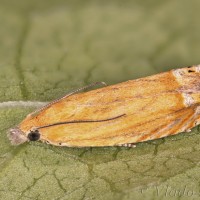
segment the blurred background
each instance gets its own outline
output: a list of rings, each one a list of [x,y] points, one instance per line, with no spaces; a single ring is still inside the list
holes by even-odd
[[[194,0],[173,0],[165,1],[151,0],[147,1],[135,0],[83,0],[16,0],[0,0],[0,102],[17,101],[49,101],[61,96],[72,90],[97,81],[105,81],[108,85],[153,74],[174,68],[187,66],[200,63],[200,30],[199,15],[200,1]],[[200,162],[198,144],[200,140],[196,129],[190,134],[194,137],[180,136],[175,136],[171,139],[163,139],[153,142],[141,144],[136,149],[110,148],[100,148],[74,149],[53,147],[38,143],[23,145],[19,147],[11,147],[6,137],[6,129],[20,121],[33,108],[4,108],[1,103],[0,119],[1,123],[1,163],[0,194],[3,199],[102,199],[157,199],[170,198],[174,199],[187,198],[183,195],[179,197],[174,193],[179,190],[183,191],[185,186],[189,192],[194,191],[193,199],[199,198],[199,182],[197,176],[199,172],[198,163]],[[164,192],[167,186],[172,195],[166,196]],[[157,192],[157,185],[161,192],[159,196]]]

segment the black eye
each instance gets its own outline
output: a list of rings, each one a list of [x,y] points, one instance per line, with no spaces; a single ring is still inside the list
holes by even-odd
[[[35,141],[39,140],[40,136],[40,134],[38,130],[34,130],[36,131],[31,131],[28,135],[28,139],[31,141]]]

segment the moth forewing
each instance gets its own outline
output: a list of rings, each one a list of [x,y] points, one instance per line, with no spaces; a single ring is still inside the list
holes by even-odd
[[[18,136],[22,135],[26,137],[28,141],[39,140],[55,145],[75,147],[110,146],[120,145],[131,146],[129,144],[160,138],[176,134],[180,132],[187,131],[199,124],[200,110],[199,106],[200,100],[200,65],[187,68],[176,69],[147,77],[129,81],[82,93],[69,96],[56,101],[43,109],[35,115],[29,116],[20,123],[19,127]]]

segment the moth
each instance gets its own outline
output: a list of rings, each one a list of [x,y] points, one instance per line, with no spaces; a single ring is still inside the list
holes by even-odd
[[[165,137],[170,135],[174,135],[181,132],[190,131],[192,128],[200,123],[200,65],[171,70],[154,75],[100,88],[84,92],[84,89],[103,83],[95,83],[72,92],[52,102],[30,114],[16,127],[11,129],[8,134],[12,144],[16,145],[21,144],[27,141],[40,141],[59,146],[78,147],[122,146],[131,146],[136,143]]]

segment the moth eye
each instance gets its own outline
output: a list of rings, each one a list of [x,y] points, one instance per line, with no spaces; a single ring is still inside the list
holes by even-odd
[[[29,136],[27,136],[30,141],[35,141],[39,140],[40,136],[40,134],[38,130],[34,130],[36,131],[32,131],[27,135]]]

